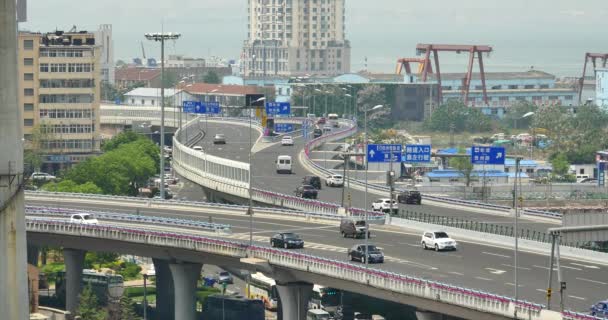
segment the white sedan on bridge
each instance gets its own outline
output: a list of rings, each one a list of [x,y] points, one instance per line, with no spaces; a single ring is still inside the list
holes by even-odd
[[[457,242],[448,236],[447,232],[439,231],[426,231],[422,236],[421,242],[423,249],[434,249],[435,251],[446,250],[457,250]]]
[[[98,220],[92,215],[87,213],[79,213],[77,214],[72,214],[70,218],[70,223],[76,223],[90,225],[96,225],[98,224]]]
[[[292,146],[294,145],[294,141],[292,137],[290,136],[284,136],[281,140],[281,145],[284,146]]]

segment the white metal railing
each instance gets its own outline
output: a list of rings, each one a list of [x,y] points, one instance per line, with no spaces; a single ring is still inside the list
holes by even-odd
[[[518,319],[593,319],[595,318],[568,311],[561,313],[546,310],[543,305],[485,292],[377,269],[342,261],[285,250],[259,246],[250,246],[244,243],[183,233],[154,230],[136,227],[125,227],[102,225],[91,225],[73,224],[50,219],[26,219],[26,227],[28,232],[93,238],[101,240],[114,240],[169,248],[186,249],[235,258],[251,257],[265,260],[272,266],[302,271],[325,276],[340,280],[358,283],[395,294],[401,294],[444,303],[509,318],[517,311]]]

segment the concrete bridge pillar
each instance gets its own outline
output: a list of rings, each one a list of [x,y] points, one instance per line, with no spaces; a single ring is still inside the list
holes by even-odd
[[[27,245],[27,263],[32,265],[36,267],[38,266],[39,250],[40,249],[36,246],[32,245]]]
[[[197,285],[197,281],[200,275],[202,264],[186,263],[170,263],[169,266],[173,280],[174,290],[175,309],[174,318],[181,320],[196,320],[196,301],[195,296]]]
[[[156,320],[174,320],[175,310],[174,287],[170,268],[169,267],[169,261],[160,259],[153,259],[156,277]]]
[[[82,290],[82,277],[85,255],[86,252],[82,250],[68,249],[63,250],[66,273],[65,279],[66,283],[66,310],[69,310],[73,315],[78,306],[78,297]]]
[[[276,287],[280,298],[280,306],[281,311],[279,320],[305,320],[308,307],[308,303],[312,294],[313,284],[302,282],[289,282],[287,283],[277,283]]]

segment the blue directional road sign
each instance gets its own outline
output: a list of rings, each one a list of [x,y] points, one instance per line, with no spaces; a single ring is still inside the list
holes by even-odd
[[[402,145],[394,144],[369,144],[367,150],[367,162],[370,163],[387,162],[391,162],[391,158],[390,156],[392,153],[392,162],[399,162],[401,155],[402,149]]]
[[[405,154],[402,158],[402,162],[417,163],[426,163],[430,162],[431,158],[431,145],[406,145],[406,149]]]
[[[291,107],[289,102],[267,102],[266,105],[266,114],[270,116],[271,115],[289,115],[291,112]]]
[[[471,151],[471,164],[492,165],[504,165],[506,156],[505,149],[504,147],[496,147],[476,146],[472,146]]]
[[[201,106],[200,102],[196,101],[183,101],[183,112],[188,113],[200,113]]]
[[[275,123],[275,132],[282,133],[293,132],[294,130],[294,126],[293,124],[283,123]]]
[[[203,102],[202,105],[205,111],[204,113],[209,114],[219,114],[220,112],[220,106],[219,102]]]

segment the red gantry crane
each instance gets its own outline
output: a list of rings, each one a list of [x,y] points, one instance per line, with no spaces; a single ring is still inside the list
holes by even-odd
[[[582,101],[582,93],[584,84],[584,80],[586,76],[587,64],[590,59],[593,65],[594,75],[597,68],[597,59],[600,59],[602,63],[602,67],[605,68],[607,64],[608,60],[608,53],[585,53],[585,59],[582,76],[579,80],[579,96],[578,100],[580,105]]]
[[[406,74],[408,75],[412,74],[412,71],[410,63],[418,63],[419,65],[418,72],[417,72],[419,76],[422,72],[425,64],[426,65],[427,65],[427,61],[423,58],[403,58],[398,60],[396,74],[401,75],[403,70],[405,69]],[[429,73],[433,73],[431,64],[428,64],[430,69]]]
[[[488,104],[488,100],[486,88],[485,75],[482,53],[489,53],[493,51],[492,47],[484,45],[457,45],[435,44],[418,44],[416,47],[416,54],[420,55],[424,54],[424,58],[418,59],[418,61],[411,61],[415,59],[399,59],[398,71],[400,72],[404,66],[408,71],[410,62],[418,62],[423,64],[421,73],[422,81],[427,81],[428,75],[433,73],[430,57],[433,52],[437,82],[438,82],[438,100],[442,102],[441,74],[440,69],[438,52],[454,52],[458,53],[469,52],[469,61],[467,73],[463,81],[462,91],[463,101],[467,103],[472,77],[475,56],[477,56],[479,65],[480,75],[482,83],[483,97],[485,103]]]

